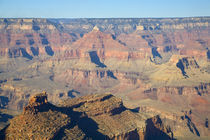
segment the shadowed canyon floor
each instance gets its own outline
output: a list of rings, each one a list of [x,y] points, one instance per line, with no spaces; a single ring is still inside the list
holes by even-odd
[[[38,121],[37,123],[43,123],[43,129],[50,121],[56,129],[46,131],[48,138],[69,137],[66,133],[71,132],[73,138],[74,131],[76,131],[74,137],[81,136],[81,138],[97,136],[113,138],[120,133],[131,133],[136,136],[137,131],[140,127],[133,124],[137,119],[145,125],[150,125],[149,128],[144,127],[144,131],[154,132],[154,127],[165,132],[166,128],[172,132],[175,139],[208,139],[210,135],[209,121],[210,117],[210,58],[209,54],[210,50],[209,17],[204,17],[200,18],[182,18],[150,19],[0,19],[0,127],[3,128],[8,124],[10,119],[19,114],[20,116],[12,120],[10,126],[6,129],[9,131],[13,124],[17,125],[21,117],[30,116],[27,122]],[[95,98],[95,93],[99,94],[110,93],[122,99],[126,108],[132,108],[131,114],[139,114],[130,117],[134,120],[126,124],[118,131],[113,129],[117,128],[118,124],[109,132],[107,128],[112,128],[105,122],[98,121],[104,116],[100,112],[100,108],[93,112],[84,106],[85,110],[80,107],[78,111],[73,111],[69,103],[69,111],[75,113],[75,118],[67,112],[63,111],[59,104],[65,100],[72,98],[71,103],[81,102],[90,98]],[[42,92],[47,90],[50,109],[49,108],[43,112],[33,115],[21,113],[25,106],[30,106],[29,99],[36,93]],[[79,124],[84,121],[89,121],[95,131],[91,132]],[[110,124],[121,123],[114,120],[121,120],[114,115],[110,118],[105,115],[105,118],[114,121]],[[60,125],[56,126],[50,116],[57,118],[61,116],[57,121]],[[98,111],[100,118],[94,117],[92,119],[88,113],[94,114]],[[83,118],[75,124],[71,124],[71,119]],[[150,139],[150,135],[144,135],[144,139]],[[37,115],[41,120],[32,119]],[[154,122],[158,122],[157,127],[155,126]],[[126,126],[129,129],[122,129]],[[91,109],[97,109],[92,106]],[[105,129],[103,133],[101,128]],[[160,121],[164,126],[160,125]],[[41,131],[41,127],[37,128]]]

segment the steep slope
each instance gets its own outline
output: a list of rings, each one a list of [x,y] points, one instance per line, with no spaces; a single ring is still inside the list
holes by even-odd
[[[22,56],[26,58],[31,59],[34,57],[41,55],[48,55],[53,56],[54,52],[62,50],[63,49],[59,47],[67,46],[77,39],[77,35],[70,32],[65,32],[60,24],[55,24],[46,19],[2,19],[0,20],[1,26],[0,31],[1,29],[0,38],[1,41],[0,46],[0,52],[1,56],[15,57]]]
[[[84,34],[82,38],[73,43],[73,48],[87,49],[91,50],[98,49],[104,49],[119,50],[126,50],[125,46],[124,45],[119,43],[118,41],[114,40],[114,37],[109,34],[104,33],[100,31],[100,29],[96,26],[95,26],[92,31],[86,34]]]
[[[61,106],[57,107],[51,104],[47,101],[47,97],[46,93],[42,93],[34,96],[29,100],[29,105],[25,107],[23,113],[11,120],[10,125],[4,129],[1,133],[1,138],[10,139],[127,139],[129,140],[154,138],[155,137],[165,139],[171,139],[173,136],[172,132],[164,127],[159,117],[155,117],[146,121],[144,117],[132,112],[123,106],[122,101],[110,94],[84,96],[84,97],[71,100],[66,100]]]

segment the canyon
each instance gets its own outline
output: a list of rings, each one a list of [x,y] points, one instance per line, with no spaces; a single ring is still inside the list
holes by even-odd
[[[131,121],[124,118],[129,123],[123,126],[119,126],[121,131],[117,132],[113,131],[102,133],[112,139],[117,139],[117,136],[127,140],[130,135],[124,132],[137,136],[140,127],[132,124],[137,121],[146,129],[146,125],[152,125],[155,121],[162,122],[164,126],[157,124],[159,131],[168,128],[175,139],[194,138],[199,139],[209,139],[210,129],[208,123],[210,116],[209,107],[210,109],[210,36],[209,17],[190,17],[188,18],[149,18],[141,19],[137,18],[113,19],[29,19],[0,19],[0,107],[1,111],[0,124],[1,129],[8,125],[8,121],[15,116],[24,117],[24,112],[28,112],[26,108],[31,104],[28,100],[36,94],[45,91],[49,94],[47,104],[53,108],[57,108],[64,100],[71,100],[72,104],[83,102],[79,100],[88,100],[91,98],[95,98],[95,94],[99,96],[109,93],[123,100],[125,110],[132,110],[135,115],[129,116]],[[122,121],[116,116],[110,117],[109,111],[105,112],[105,108],[98,109],[91,107],[92,110],[82,110],[82,107],[78,107],[80,112],[86,112],[84,118],[92,116],[101,129],[109,126],[103,125],[107,123],[98,121],[103,118],[109,118],[113,121],[113,125]],[[38,112],[40,118],[50,115],[57,115],[63,116],[58,121],[61,126],[56,126],[55,130],[50,131],[48,139],[58,131],[73,132],[74,130],[64,130],[64,126],[73,118],[65,113],[55,109],[50,112],[47,110],[45,115]],[[14,122],[16,126],[20,118],[16,117],[11,122],[8,128],[8,133]],[[86,133],[77,127],[75,131],[80,132],[81,139],[85,137]],[[145,136],[138,134],[138,138],[149,139]],[[73,109],[72,105],[66,103],[64,106]],[[156,129],[148,128],[151,133]],[[133,126],[132,131],[124,128],[129,128]],[[111,103],[106,106],[111,107]],[[89,102],[87,106],[92,106]],[[120,136],[117,134],[124,133]]]

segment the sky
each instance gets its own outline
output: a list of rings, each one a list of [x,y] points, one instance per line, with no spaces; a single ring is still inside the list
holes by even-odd
[[[189,17],[206,16],[210,16],[210,0],[0,0],[0,18],[144,18],[153,17],[157,18],[164,17]]]

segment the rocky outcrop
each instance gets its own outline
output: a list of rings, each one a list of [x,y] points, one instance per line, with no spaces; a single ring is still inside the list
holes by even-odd
[[[28,106],[25,107],[23,113],[11,120],[9,126],[4,129],[1,133],[1,138],[10,139],[59,139],[63,138],[68,139],[82,139],[86,138],[97,139],[126,139],[130,140],[141,139],[147,139],[151,137],[157,137],[163,139],[170,139],[174,136],[171,136],[171,131],[166,129],[163,125],[160,118],[158,116],[147,120],[145,125],[145,120],[140,116],[132,112],[125,107],[120,99],[117,98],[110,94],[95,95],[91,95],[64,101],[59,107],[54,106],[47,101],[47,96],[45,92],[44,93],[38,94],[32,97],[29,102]]]
[[[59,130],[70,122],[70,120],[66,114],[56,111],[54,106],[47,102],[47,98],[46,93],[42,93],[37,95],[36,95],[31,98],[28,106],[25,107],[23,113],[19,116],[12,119],[9,126],[4,130],[3,131],[5,132],[1,132],[1,138],[4,139],[53,139],[55,135],[59,132]]]
[[[147,124],[146,128],[146,132],[145,139],[173,139],[173,133],[170,128],[171,127],[167,127],[163,126],[163,124],[159,116],[158,115],[154,117],[150,119],[149,118],[146,122]],[[170,135],[165,134],[167,133]]]
[[[124,111],[126,110],[126,109],[123,104],[121,99],[117,98],[110,94],[106,94],[108,95],[97,95],[99,96],[93,95],[87,96],[73,99],[69,100],[68,100],[64,102],[65,106],[72,108],[77,108],[79,109],[79,112],[85,112],[89,117],[92,116],[96,116],[104,114],[115,115],[115,114],[119,114]],[[84,106],[86,108],[84,108],[80,106]],[[76,110],[78,109],[74,109]]]
[[[194,58],[189,59],[191,58],[185,58],[187,57],[180,59],[176,65],[181,71],[183,76],[188,77],[188,75],[186,73],[186,69],[195,68],[199,68],[199,66],[195,60],[194,59]]]
[[[29,103],[25,108],[24,106],[23,113],[24,114],[30,113],[38,114],[36,113],[41,112],[45,110],[46,110],[50,109],[48,108],[50,105],[47,100],[47,97],[46,92],[44,92],[39,94],[38,94],[31,97],[29,101]]]

